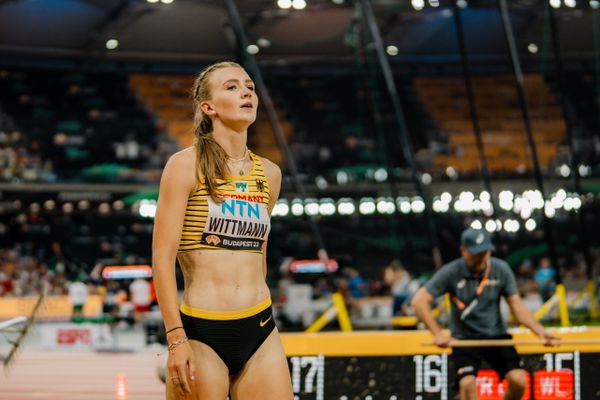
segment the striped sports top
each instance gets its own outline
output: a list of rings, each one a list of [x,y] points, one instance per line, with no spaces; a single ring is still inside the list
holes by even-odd
[[[181,252],[199,249],[217,249],[238,250],[257,253],[263,253],[263,245],[267,239],[270,229],[270,219],[267,208],[270,197],[270,191],[262,163],[259,157],[249,151],[253,164],[252,170],[248,174],[240,176],[232,176],[228,179],[217,179],[217,193],[224,201],[220,203],[214,202],[208,193],[203,176],[195,190],[188,198],[183,228],[178,250]]]

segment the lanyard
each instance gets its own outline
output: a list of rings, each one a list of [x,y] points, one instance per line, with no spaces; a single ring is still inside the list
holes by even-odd
[[[483,277],[475,291],[475,296],[473,300],[466,306],[457,296],[453,295],[451,297],[458,309],[462,311],[461,314],[460,319],[463,320],[468,316],[478,303],[478,299],[482,293],[489,280],[489,276],[491,268],[491,264],[489,258],[486,261],[486,269]]]

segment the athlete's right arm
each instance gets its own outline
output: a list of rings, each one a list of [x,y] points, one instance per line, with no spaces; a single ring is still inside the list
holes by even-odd
[[[187,200],[196,183],[195,172],[195,162],[190,151],[184,150],[177,153],[170,158],[165,166],[161,179],[157,208],[154,223],[152,254],[153,274],[157,298],[161,314],[167,331],[182,326],[178,303],[178,295],[175,272],[175,263],[185,215]],[[191,359],[192,355],[187,342],[177,346],[170,354],[168,365],[171,378],[177,376],[184,391],[189,392],[187,377],[193,375],[194,364]],[[185,338],[185,333],[183,329],[175,329],[167,335],[167,341],[171,344]],[[187,365],[190,369],[188,376]]]
[[[416,293],[413,298],[411,304],[413,307],[417,316],[427,327],[433,335],[435,344],[441,347],[449,347],[452,338],[445,334],[433,316],[431,309],[431,305],[435,299],[434,298],[425,287],[421,287]]]

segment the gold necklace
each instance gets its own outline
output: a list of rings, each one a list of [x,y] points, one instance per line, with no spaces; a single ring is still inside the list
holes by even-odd
[[[248,152],[248,148],[246,148],[244,152],[244,154],[241,158],[235,159],[231,157],[228,154],[228,159],[231,161],[235,162],[239,162],[243,161],[247,158]]]
[[[229,161],[235,163],[242,162],[246,160],[249,152],[248,148],[246,147],[243,157],[236,159],[233,158],[229,156],[228,157]],[[243,165],[242,163],[242,167],[239,170],[238,176],[239,175],[240,176],[244,175]]]

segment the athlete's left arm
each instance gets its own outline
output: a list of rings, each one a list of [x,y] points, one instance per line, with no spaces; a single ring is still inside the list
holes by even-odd
[[[281,170],[278,165],[265,158],[262,158],[264,168],[266,177],[268,182],[269,190],[270,197],[268,205],[268,212],[270,216],[276,203],[279,196],[281,185],[282,175]],[[267,274],[267,264],[266,260],[267,246],[266,240],[263,246],[263,274],[266,280]]]
[[[560,339],[545,329],[534,317],[532,313],[525,307],[518,293],[515,293],[505,298],[516,320],[530,329],[543,341],[545,345],[553,345],[558,343]]]

